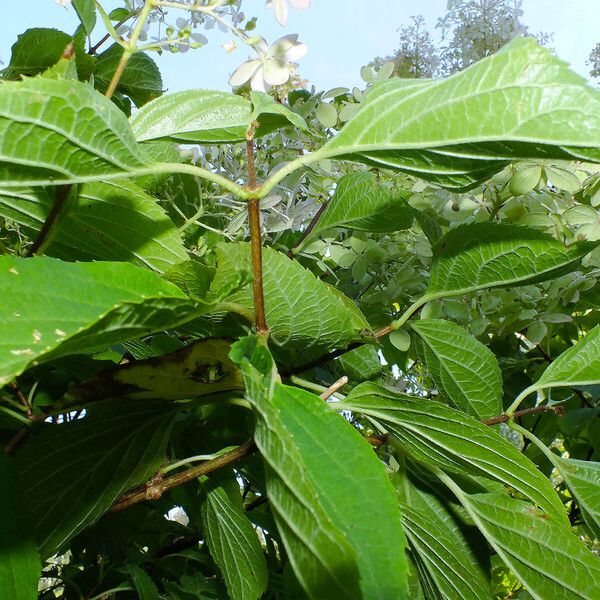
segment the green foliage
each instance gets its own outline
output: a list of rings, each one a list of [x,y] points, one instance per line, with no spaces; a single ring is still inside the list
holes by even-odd
[[[201,507],[202,524],[206,535],[206,540],[212,555],[222,572],[230,595],[233,600],[255,600],[261,597],[267,585],[268,571],[261,545],[251,524],[243,511],[238,485],[234,482],[230,485],[219,485],[219,481],[209,480],[204,486],[205,498]]]
[[[123,492],[149,479],[163,462],[174,410],[163,402],[149,401],[131,401],[119,407],[118,419],[114,417],[117,404],[114,400],[91,405],[86,418],[57,425],[43,425],[28,445],[24,445],[15,455],[14,464],[18,471],[24,496],[24,508],[33,520],[38,547],[42,557],[49,558],[78,532],[94,523]]]
[[[442,393],[451,400],[454,405],[469,414],[480,419],[489,418],[502,412],[502,383],[501,372],[493,353],[486,347],[460,327],[448,321],[435,319],[424,319],[413,322],[411,327],[421,342],[418,351],[428,368],[434,381]]]
[[[403,32],[398,54],[360,70],[367,89],[298,90],[294,63],[306,50],[293,34],[268,45],[231,3],[157,6],[153,0],[106,14],[98,2],[72,1],[81,24],[73,36],[51,29],[30,29],[18,37],[0,87],[0,437],[5,450],[0,465],[0,600],[106,598],[195,600],[374,599],[597,598],[600,594],[600,454],[599,197],[600,95],[532,39],[517,39],[495,52],[522,29],[518,7],[509,12],[504,1],[486,3],[497,32],[481,27],[480,3],[453,1],[441,26],[451,43],[443,52],[436,48],[418,18]],[[163,79],[150,52],[197,50],[207,41],[197,31],[219,23],[257,55],[236,70],[232,82],[250,81],[234,94],[197,89],[163,95]],[[87,40],[97,33],[96,10],[109,36]],[[418,79],[441,71],[461,71],[445,79]],[[285,22],[284,2],[277,4],[277,19]],[[474,41],[459,51],[457,39]]]
[[[37,586],[41,571],[40,560],[31,528],[22,513],[22,497],[14,467],[10,458],[0,453],[0,474],[2,482],[2,491],[0,495],[0,526],[2,533],[0,540],[0,600],[12,600],[16,598],[28,600],[37,598]]]
[[[247,383],[248,398],[259,418],[254,438],[267,463],[267,491],[287,550],[304,587],[311,597],[320,599],[325,591],[335,589],[345,598],[387,598],[404,594],[405,565],[403,537],[399,511],[391,485],[381,464],[357,431],[313,394],[273,382],[274,365],[266,349],[257,346],[251,337],[237,343],[232,350],[232,358],[239,363]],[[347,557],[336,544],[338,538],[347,549]],[[308,521],[307,500],[315,515]],[[384,555],[376,554],[383,545],[387,548]],[[353,578],[359,576],[361,590]],[[319,534],[327,541],[322,547]],[[367,521],[363,517],[365,512],[371,516]]]
[[[469,189],[502,169],[512,159],[536,158],[598,160],[597,147],[600,143],[594,136],[599,126],[591,124],[598,114],[599,97],[583,79],[570,71],[564,63],[531,40],[517,39],[500,52],[447,79],[418,82],[393,79],[373,85],[359,111],[340,132],[322,148],[325,156],[340,156],[380,167],[399,169],[454,189]],[[548,126],[545,95],[551,96],[556,88],[561,90],[561,109],[552,119],[552,127]],[[570,114],[587,115],[590,127],[574,130],[570,121]],[[506,110],[518,104],[521,110]],[[471,116],[464,120],[465,112]]]

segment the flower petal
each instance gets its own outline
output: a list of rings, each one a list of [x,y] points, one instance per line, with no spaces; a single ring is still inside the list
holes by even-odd
[[[290,72],[290,66],[285,61],[274,58],[269,58],[263,62],[263,76],[266,83],[272,86],[285,84],[288,81]]]
[[[291,7],[298,10],[303,10],[309,8],[310,4],[311,4],[311,0],[288,0]]]
[[[251,60],[245,62],[236,69],[229,79],[229,84],[233,87],[239,87],[252,78],[261,65],[260,60]]]
[[[256,91],[267,92],[267,87],[264,80],[264,73],[262,67],[257,69],[250,81],[250,86],[252,90]]]

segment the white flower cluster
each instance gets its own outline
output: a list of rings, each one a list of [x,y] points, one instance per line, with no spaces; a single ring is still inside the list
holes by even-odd
[[[288,10],[288,4],[293,8],[299,10],[303,10],[309,7],[311,3],[311,0],[267,0],[266,4],[267,8],[272,8],[274,11],[276,19],[280,25],[284,26],[287,22]]]
[[[291,74],[297,66],[296,61],[305,55],[308,50],[306,45],[298,42],[298,34],[292,34],[280,38],[269,47],[265,40],[261,37],[257,37],[254,47],[260,57],[249,60],[238,67],[232,75],[229,82],[234,87],[238,87],[249,81],[252,90],[265,91],[272,86],[281,85],[287,82]]]

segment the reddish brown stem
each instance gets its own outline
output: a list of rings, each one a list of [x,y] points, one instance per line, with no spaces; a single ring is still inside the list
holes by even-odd
[[[318,221],[327,207],[328,202],[324,202],[320,207],[311,220],[309,224],[302,234],[300,238],[294,247],[287,252],[289,258],[294,258],[296,254],[295,250],[300,247],[303,242],[308,236],[312,231],[316,225]]]
[[[561,416],[564,415],[565,411],[564,407],[560,406],[553,407],[551,406],[544,405],[517,411],[511,416],[504,414],[487,419],[482,421],[483,424],[488,425],[494,425],[507,422],[512,418],[517,418],[533,414],[545,412],[553,412],[557,415]]]
[[[126,494],[116,501],[111,508],[111,512],[118,512],[138,503],[149,500],[158,500],[166,491],[189,482],[229,465],[255,452],[257,448],[253,440],[249,440],[236,448],[218,457],[169,477],[164,478],[159,475],[153,478],[141,488]]]
[[[248,215],[251,249],[251,260],[253,276],[253,293],[255,317],[255,325],[257,333],[262,335],[268,332],[268,328],[266,320],[263,284],[262,250],[260,214],[259,200],[251,197],[248,201]],[[248,177],[248,189],[255,192],[258,187],[256,176],[253,135],[258,123],[254,122],[246,133],[246,146]]]

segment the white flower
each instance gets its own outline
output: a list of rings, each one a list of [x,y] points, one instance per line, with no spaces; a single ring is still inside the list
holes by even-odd
[[[56,3],[61,6],[67,8],[71,5],[71,0],[55,0]]]
[[[267,9],[272,8],[273,7],[276,19],[280,25],[284,26],[287,22],[288,6],[287,7],[288,2],[292,8],[299,10],[304,10],[310,6],[311,0],[267,0],[266,5]]]
[[[271,86],[282,85],[288,81],[291,72],[296,66],[295,62],[306,54],[308,50],[307,45],[297,42],[298,34],[291,34],[278,39],[270,48],[262,37],[258,39],[254,46],[260,57],[247,61],[238,67],[229,80],[230,85],[234,87],[241,86],[249,80],[252,90],[264,91]]]

